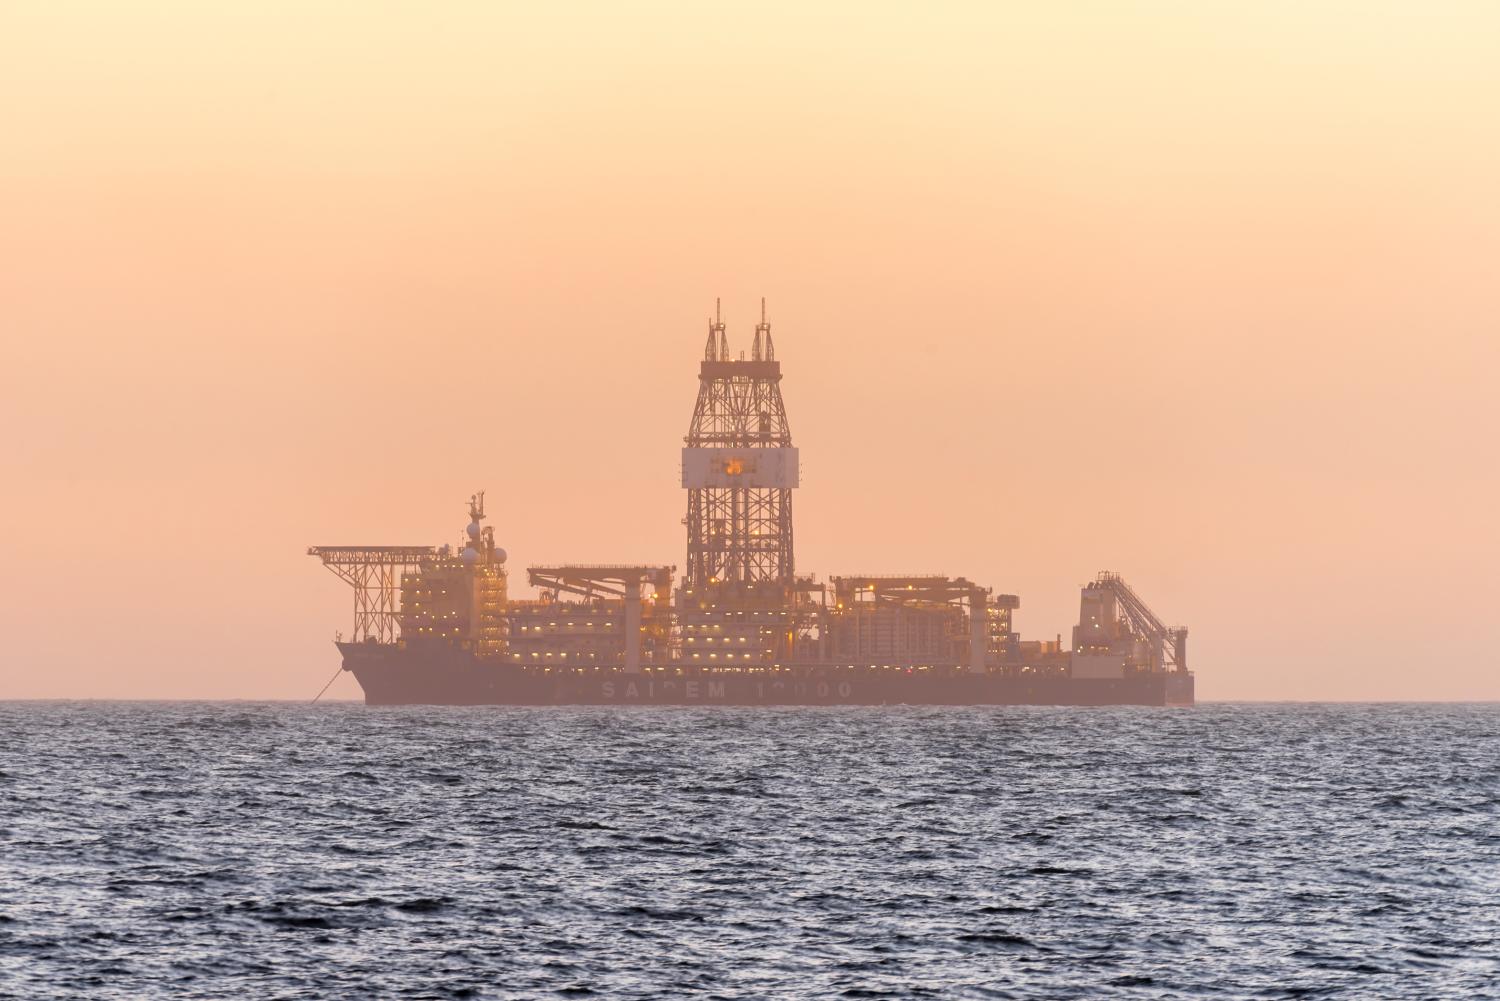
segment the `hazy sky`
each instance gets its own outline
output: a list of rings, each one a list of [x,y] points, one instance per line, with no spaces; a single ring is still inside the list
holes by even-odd
[[[747,347],[760,295],[767,295],[804,482],[794,501],[799,571],[944,571],[1020,594],[1022,634],[1051,639],[1077,618],[1077,588],[1102,567],[1121,571],[1168,620],[1187,624],[1201,699],[1500,698],[1500,614],[1496,374],[1500,359],[1500,4],[1439,2],[820,4],[102,3],[12,0],[0,5],[0,419],[4,428],[0,696],[310,698],[338,665],[332,634],[351,625],[347,589],[303,552],[311,544],[456,541],[468,493],[482,487],[513,568],[550,561],[684,562],[677,452],[690,417],[706,316],[722,295],[733,347]],[[329,694],[359,694],[347,676]]]

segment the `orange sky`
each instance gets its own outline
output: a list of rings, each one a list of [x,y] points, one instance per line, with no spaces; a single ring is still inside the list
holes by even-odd
[[[1034,639],[1068,631],[1080,586],[1100,568],[1119,569],[1169,621],[1187,623],[1201,699],[1500,699],[1500,478],[1495,459],[1500,320],[1500,6],[1489,3],[748,4],[86,3],[13,1],[0,6],[0,414],[5,429],[0,697],[311,697],[338,665],[331,634],[350,625],[346,588],[303,553],[309,543],[436,543],[456,539],[470,491],[488,487],[492,520],[513,561],[684,562],[677,455],[691,413],[705,316],[722,294],[733,345],[746,347],[759,296],[768,296],[803,482],[795,503],[799,571],[947,571],[1022,595],[1019,628]]]

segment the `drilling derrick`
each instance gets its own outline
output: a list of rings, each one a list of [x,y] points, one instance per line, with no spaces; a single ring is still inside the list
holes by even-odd
[[[704,665],[769,661],[790,655],[792,624],[789,617],[794,596],[791,492],[799,483],[798,452],[793,446],[780,387],[781,376],[763,300],[761,320],[756,327],[750,357],[732,358],[719,309],[710,323],[700,373],[699,392],[682,456],[682,485],[688,492],[686,573],[683,581],[684,657]]]

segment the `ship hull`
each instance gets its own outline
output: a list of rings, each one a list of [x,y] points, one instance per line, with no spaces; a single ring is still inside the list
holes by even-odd
[[[1082,679],[1056,673],[990,673],[975,676],[955,667],[924,670],[876,670],[818,665],[797,666],[764,673],[690,673],[545,670],[482,662],[466,651],[440,647],[422,651],[369,643],[340,643],[345,669],[356,675],[369,705],[762,705],[967,705],[1190,706],[1194,704],[1193,674],[1186,672],[1141,673],[1114,679]]]

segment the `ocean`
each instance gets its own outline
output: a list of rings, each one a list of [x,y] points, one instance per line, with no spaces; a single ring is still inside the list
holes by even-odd
[[[20,999],[633,998],[1500,998],[1500,704],[1206,704],[1183,710],[1123,708],[374,708],[352,703],[0,702],[0,997]]]

